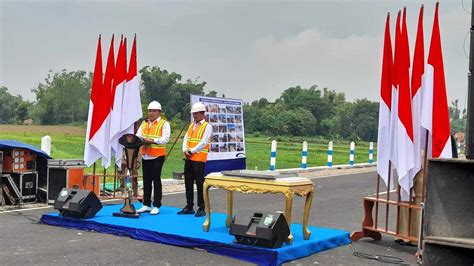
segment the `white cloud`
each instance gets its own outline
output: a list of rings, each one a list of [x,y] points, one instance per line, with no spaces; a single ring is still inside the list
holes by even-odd
[[[300,85],[309,86],[316,83],[320,88],[325,87],[345,92],[350,99],[366,97],[373,99],[378,93],[380,72],[381,38],[367,35],[352,35],[344,37],[331,37],[316,28],[312,28],[303,31],[293,36],[279,40],[272,36],[268,36],[256,41],[254,52],[256,64],[260,66],[266,78],[284,86]]]

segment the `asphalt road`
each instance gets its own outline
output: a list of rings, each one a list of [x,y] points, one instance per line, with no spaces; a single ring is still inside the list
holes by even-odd
[[[14,265],[19,264],[119,264],[188,265],[206,265],[213,264],[240,265],[246,263],[241,261],[192,249],[139,241],[126,237],[69,229],[40,224],[36,222],[43,213],[52,212],[50,208],[46,209],[4,213],[0,213],[0,264]],[[351,232],[360,228],[363,214],[362,200],[364,196],[375,192],[375,172],[312,179],[316,189],[310,216],[310,224],[319,226],[343,229]],[[359,258],[353,255],[351,245],[348,245],[315,254],[286,264],[290,265],[381,265],[381,262]],[[417,264],[414,256],[416,247],[401,246],[393,241],[392,237],[384,235],[381,241],[363,240],[354,243],[353,247],[358,251],[372,254],[396,256],[408,264]],[[283,195],[276,194],[254,195],[234,193],[234,207],[237,213],[241,210],[267,212],[284,210],[284,200]],[[212,210],[218,212],[226,212],[226,193],[222,189],[210,190]],[[164,195],[163,205],[183,207],[185,202],[184,193]],[[303,198],[296,197],[294,201],[292,220],[296,223],[302,223]]]

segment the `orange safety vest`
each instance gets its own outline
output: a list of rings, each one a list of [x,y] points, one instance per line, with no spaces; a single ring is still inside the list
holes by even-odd
[[[187,132],[187,139],[186,148],[189,149],[193,148],[198,145],[199,142],[201,142],[203,136],[206,128],[208,124],[208,122],[203,122],[205,123],[199,124],[193,131],[193,124],[190,125]],[[205,147],[200,151],[191,155],[190,159],[191,161],[206,162],[208,153],[210,146],[208,142]]]
[[[161,138],[163,129],[163,126],[166,121],[162,118],[157,123],[153,123],[150,127],[148,122],[147,121],[143,121],[141,125],[142,133],[143,137],[145,138],[149,138],[153,139],[157,138]],[[166,154],[166,145],[162,144],[150,144],[148,145],[143,145],[141,149],[141,154],[143,155],[147,154],[146,155],[154,157],[165,156]]]

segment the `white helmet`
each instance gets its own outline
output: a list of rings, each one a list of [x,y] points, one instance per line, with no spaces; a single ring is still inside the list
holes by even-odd
[[[160,110],[161,112],[162,108],[161,110],[161,105],[160,103],[156,101],[151,101],[153,102],[150,102],[147,109],[150,110]]]
[[[193,105],[191,109],[191,113],[201,112],[205,112],[206,110],[206,108],[203,103],[199,102],[198,102],[194,104]]]

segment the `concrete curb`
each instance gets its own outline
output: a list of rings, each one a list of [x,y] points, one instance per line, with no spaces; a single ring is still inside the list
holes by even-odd
[[[184,179],[180,180],[174,179],[162,179],[162,184],[163,186],[176,185],[184,184]]]
[[[371,168],[376,167],[377,163],[375,162],[373,163],[362,163],[351,165],[347,164],[341,165],[333,165],[332,167],[324,166],[313,167],[309,167],[305,169],[297,168],[284,169],[280,169],[274,170],[282,174],[297,174],[295,175],[301,174],[315,172],[327,170],[336,170],[345,169],[366,168]]]

